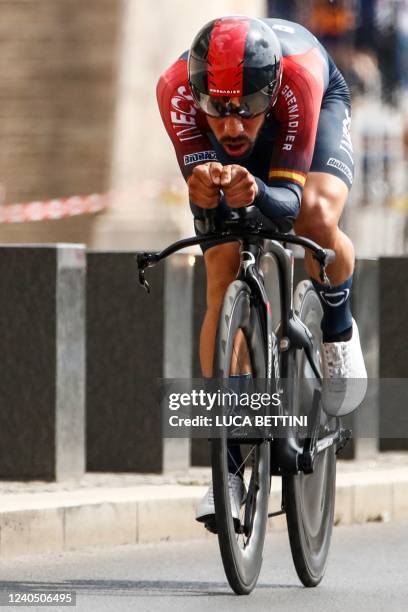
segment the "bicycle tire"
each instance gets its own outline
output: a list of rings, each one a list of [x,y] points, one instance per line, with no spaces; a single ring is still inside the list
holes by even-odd
[[[317,456],[314,471],[311,475],[300,472],[296,475],[283,476],[282,481],[283,502],[286,513],[288,532],[293,561],[299,578],[305,587],[315,587],[323,578],[327,563],[333,524],[335,497],[336,463],[335,448],[331,446]],[[307,326],[313,334],[315,356],[319,349],[321,340],[320,322],[322,315],[322,307],[310,281],[303,281],[297,286],[294,296],[294,309],[296,314]],[[307,367],[304,351],[296,351],[289,359],[288,379],[293,380],[292,391],[292,410],[298,414],[300,401],[299,382]],[[308,375],[312,376],[310,368]],[[311,393],[308,401],[311,402]],[[296,398],[296,387],[298,391]]]
[[[243,549],[240,544],[232,516],[228,485],[227,444],[226,437],[211,440],[211,455],[216,521],[218,538],[223,565],[229,584],[237,595],[249,594],[255,587],[261,567],[268,513],[268,504],[270,488],[270,446],[268,441],[262,439],[254,448],[254,457],[251,476],[252,489],[246,500],[246,505],[251,502],[251,506],[245,507],[244,522],[252,526]],[[253,374],[259,378],[266,378],[266,364],[265,341],[263,337],[258,309],[251,303],[249,286],[244,282],[235,280],[228,288],[224,298],[219,320],[214,359],[214,376],[226,379],[230,374],[230,368],[234,339],[238,330],[243,331],[251,357],[251,366]]]

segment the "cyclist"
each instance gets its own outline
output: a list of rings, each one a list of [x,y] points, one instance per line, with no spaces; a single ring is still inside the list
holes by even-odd
[[[367,376],[356,323],[352,317],[350,306],[354,261],[354,250],[351,241],[339,228],[338,224],[353,181],[353,150],[350,135],[350,95],[345,80],[324,48],[310,32],[298,24],[280,19],[257,19],[239,15],[212,20],[199,31],[191,46],[160,78],[157,88],[158,103],[163,122],[175,149],[179,165],[188,185],[190,203],[197,235],[205,231],[204,209],[216,209],[216,218],[234,216],[234,209],[252,206],[267,226],[269,218],[286,232],[293,227],[295,232],[335,251],[337,259],[327,268],[331,285],[320,283],[317,263],[306,253],[305,266],[322,304],[322,364],[324,378],[341,380],[364,379],[356,394],[343,393],[340,406],[335,384],[324,397],[324,407],[330,413],[345,414],[356,408],[365,396]],[[207,278],[207,307],[200,338],[200,357],[203,376],[211,376],[217,321],[225,290],[236,276],[239,262],[239,245],[235,243],[207,244],[203,247]],[[239,446],[231,446],[230,485],[232,504],[236,517],[245,493],[241,472],[233,468],[242,463]],[[206,521],[215,513],[211,486],[197,510],[197,520]]]

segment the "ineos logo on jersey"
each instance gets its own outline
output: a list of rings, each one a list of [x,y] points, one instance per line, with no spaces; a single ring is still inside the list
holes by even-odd
[[[171,106],[173,110],[170,111],[170,116],[173,126],[173,127],[180,142],[196,139],[201,137],[201,133],[197,128],[195,115],[197,114],[197,109],[194,105],[194,100],[186,86],[180,86],[177,90],[176,94],[171,99]]]
[[[338,307],[346,302],[349,296],[350,291],[349,289],[345,289],[340,291],[332,293],[321,291],[319,292],[321,297],[325,303],[332,307]]]

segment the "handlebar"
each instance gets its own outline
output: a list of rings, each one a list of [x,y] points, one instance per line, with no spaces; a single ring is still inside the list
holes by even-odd
[[[238,214],[238,220],[223,222],[217,229],[216,209],[209,209],[205,211],[206,232],[202,235],[180,240],[175,242],[159,252],[142,252],[137,254],[137,263],[139,271],[139,281],[149,294],[150,287],[144,276],[145,269],[153,266],[170,255],[186,247],[203,244],[209,241],[215,243],[219,242],[234,241],[253,236],[259,236],[260,238],[274,240],[291,244],[296,244],[312,251],[314,259],[320,264],[320,280],[325,283],[329,280],[326,273],[326,267],[335,260],[335,252],[330,249],[324,249],[315,242],[304,237],[272,230],[262,229],[262,221],[241,223],[250,218],[250,209],[255,207],[246,207],[237,210]]]

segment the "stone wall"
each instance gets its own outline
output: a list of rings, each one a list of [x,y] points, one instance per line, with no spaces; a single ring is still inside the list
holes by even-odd
[[[107,188],[111,148],[113,107],[115,96],[115,69],[118,26],[121,13],[121,3],[114,0],[5,0],[0,1],[1,12],[0,95],[0,182],[6,190],[5,198],[7,202],[12,202],[63,196]]]
[[[14,225],[0,225],[0,242],[84,242],[99,248],[156,248],[180,235],[191,232],[191,217],[186,199],[183,194],[175,207],[161,197],[152,202],[138,195],[141,180],[149,179],[169,180],[180,176],[172,146],[164,129],[158,111],[155,96],[156,83],[161,72],[187,48],[198,29],[207,21],[217,16],[229,14],[264,15],[265,0],[208,0],[202,4],[184,0],[40,0],[0,0],[1,19],[0,90],[0,203],[37,200],[115,189],[117,193],[111,211],[100,218],[88,217]]]

